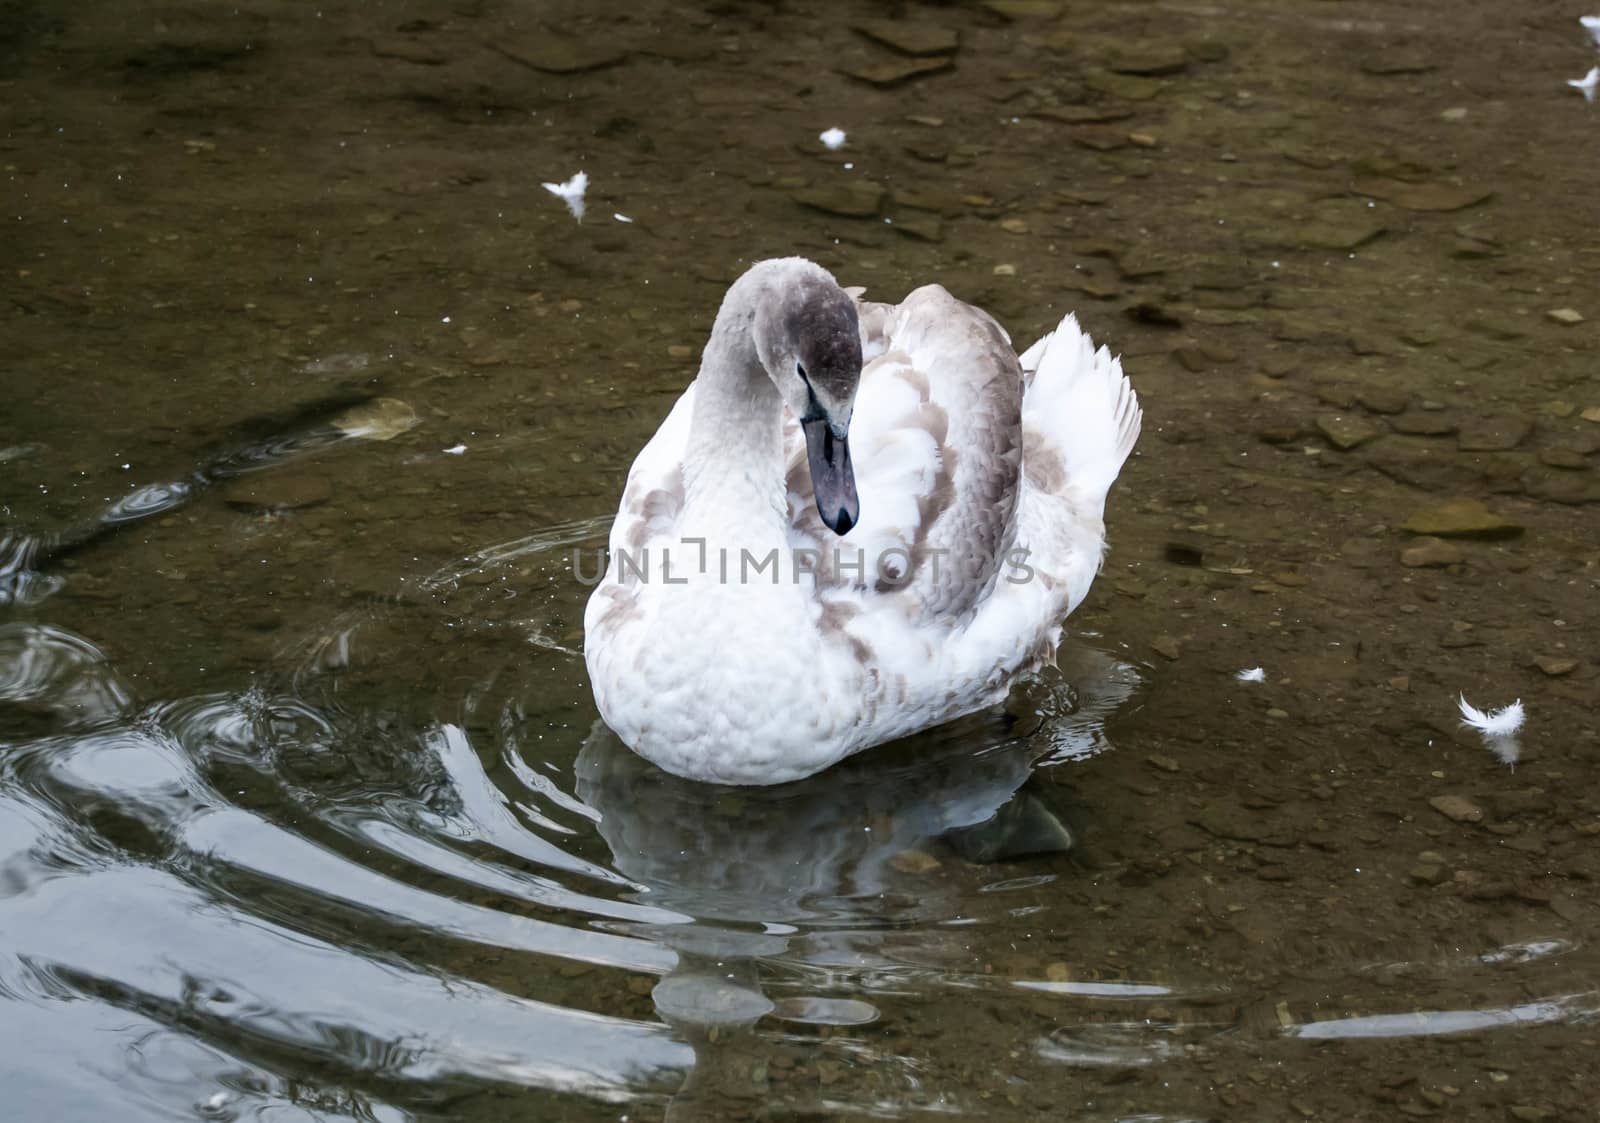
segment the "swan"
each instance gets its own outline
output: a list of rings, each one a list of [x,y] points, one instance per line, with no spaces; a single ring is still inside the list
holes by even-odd
[[[586,605],[584,654],[599,715],[627,746],[669,773],[728,786],[776,784],[805,778],[859,751],[999,703],[1012,683],[1053,658],[1065,617],[1085,598],[1104,556],[1104,499],[1139,435],[1142,411],[1117,359],[1093,345],[1071,316],[1019,356],[996,320],[933,283],[917,289],[897,305],[869,302],[808,259],[786,258],[757,262],[728,288],[695,377],[630,469],[609,541],[609,559]]]

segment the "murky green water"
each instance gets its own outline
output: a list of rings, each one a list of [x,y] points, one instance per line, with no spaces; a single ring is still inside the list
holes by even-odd
[[[15,1119],[674,1119],[948,1117],[1114,1119],[1592,1118],[1600,1024],[1600,796],[1594,711],[1600,251],[1592,175],[1599,116],[1566,82],[1595,63],[1575,8],[1551,3],[960,4],[713,3],[657,9],[553,3],[29,4],[0,2],[0,418],[0,1087]],[[642,764],[594,724],[571,553],[600,544],[629,462],[687,379],[723,286],[754,258],[798,251],[887,300],[936,278],[1029,341],[1069,308],[1123,357],[1146,406],[1145,438],[1110,499],[1111,556],[1054,677],[993,714],[781,790],[727,792],[678,782]],[[1522,699],[1529,716],[1512,769],[1457,720],[1460,693],[1482,708]],[[930,72],[877,86],[908,29],[930,34]],[[539,185],[584,169],[593,181],[581,226]]]

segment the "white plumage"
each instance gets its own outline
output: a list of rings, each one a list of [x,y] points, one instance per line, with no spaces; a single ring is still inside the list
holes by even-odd
[[[699,373],[634,462],[611,535],[612,562],[586,609],[586,658],[600,714],[628,746],[672,773],[730,785],[778,783],[810,775],[855,752],[1000,702],[1012,682],[1053,657],[1063,620],[1085,597],[1103,557],[1105,496],[1139,435],[1141,410],[1116,358],[1091,344],[1070,315],[1019,358],[993,318],[930,284],[893,306],[847,298],[825,270],[796,258],[758,264],[729,290]],[[842,538],[824,525],[798,417],[819,374],[805,371],[808,341],[784,333],[819,307],[859,332],[859,355],[868,358],[852,397],[817,388],[810,405],[847,424],[859,516]]]

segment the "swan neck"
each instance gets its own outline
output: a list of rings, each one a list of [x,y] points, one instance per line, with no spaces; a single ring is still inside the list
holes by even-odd
[[[746,507],[786,504],[783,485],[782,398],[758,356],[753,334],[755,295],[735,287],[720,310],[702,358],[685,460],[686,486],[691,505],[698,499],[713,499],[722,504],[732,502]]]

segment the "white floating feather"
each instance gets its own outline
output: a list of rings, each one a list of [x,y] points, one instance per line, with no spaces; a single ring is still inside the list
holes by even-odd
[[[553,194],[562,199],[575,218],[581,222],[585,212],[584,196],[588,185],[588,178],[585,172],[580,171],[563,183],[544,182],[542,186]]]
[[[1567,84],[1579,90],[1588,102],[1593,102],[1600,87],[1600,67],[1593,67],[1582,80],[1568,80]]]
[[[1462,695],[1458,702],[1464,725],[1474,729],[1486,737],[1509,737],[1518,732],[1524,723],[1524,706],[1519,699],[1499,710],[1481,711],[1469,704]]]
[[[831,150],[836,150],[844,145],[847,135],[844,131],[836,127],[832,127],[820,134],[818,138],[823,145]]]
[[[1266,674],[1263,667],[1258,666],[1253,668],[1237,671],[1235,675],[1237,681],[1250,683],[1261,683],[1266,681]]]

